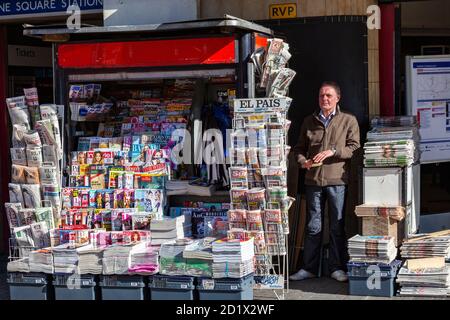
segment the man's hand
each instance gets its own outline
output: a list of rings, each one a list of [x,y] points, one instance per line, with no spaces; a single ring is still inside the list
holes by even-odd
[[[309,170],[311,167],[313,163],[313,161],[312,160],[308,160],[304,162],[301,166],[303,168]]]
[[[324,160],[328,158],[333,156],[334,154],[335,153],[331,150],[326,150],[319,153],[312,159],[314,163],[320,163]]]

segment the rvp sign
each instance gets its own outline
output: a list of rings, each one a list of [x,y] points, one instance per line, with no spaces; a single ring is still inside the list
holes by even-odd
[[[269,6],[269,15],[270,19],[280,19],[297,18],[297,5],[294,3],[288,3],[286,4],[273,4]]]

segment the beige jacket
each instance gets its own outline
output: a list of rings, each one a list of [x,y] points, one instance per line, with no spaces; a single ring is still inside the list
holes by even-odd
[[[319,111],[305,118],[301,127],[299,140],[293,151],[299,164],[303,164],[306,160],[311,159],[317,154],[322,151],[336,149],[335,155],[324,160],[322,166],[312,168],[306,172],[305,181],[306,185],[320,186],[343,185],[348,184],[348,172],[349,160],[353,155],[354,151],[360,147],[360,139],[359,126],[356,117],[341,110],[337,107],[335,116],[331,119],[327,129],[319,118]]]

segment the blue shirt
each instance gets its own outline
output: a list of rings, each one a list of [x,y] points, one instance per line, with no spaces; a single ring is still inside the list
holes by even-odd
[[[319,118],[324,125],[326,129],[327,128],[332,118],[335,116],[336,112],[336,107],[333,112],[327,117],[325,117],[322,110],[320,110],[319,114]]]

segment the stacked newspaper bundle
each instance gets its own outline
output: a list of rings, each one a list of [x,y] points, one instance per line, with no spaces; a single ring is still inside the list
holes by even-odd
[[[77,250],[67,243],[53,248],[54,273],[63,273],[67,274],[78,273],[78,255]]]
[[[348,248],[350,259],[350,261],[355,262],[378,263],[390,264],[396,257],[397,253],[397,249],[395,245],[395,238],[390,236],[366,236],[356,235],[348,240]]]
[[[450,296],[450,265],[445,263],[445,259],[441,257],[439,258],[435,258],[415,259],[407,260],[400,270],[397,278],[397,282],[401,287],[398,293],[402,296],[420,296],[443,297]]]
[[[188,180],[171,180],[166,182],[166,187],[167,195],[186,195],[188,194],[189,182]]]
[[[103,269],[103,274],[106,275],[115,275],[113,274],[119,275],[128,273],[128,265],[129,255],[131,250],[133,246],[132,244],[116,244],[106,248],[103,252],[103,257],[102,261]]]
[[[382,216],[389,217],[395,220],[399,221],[405,218],[405,207],[399,206],[380,206],[364,204],[355,207],[355,212],[356,216],[361,217],[371,217]]]
[[[207,277],[212,277],[212,265],[213,259],[212,246],[212,242],[216,240],[215,238],[207,237],[207,238],[195,240],[192,244],[188,245],[183,252],[183,256],[186,260],[186,270],[185,274],[190,276]]]
[[[231,240],[225,238],[220,240],[214,241],[212,244],[213,258],[213,278],[222,278],[226,277],[231,278],[241,278],[254,272],[254,243],[253,238],[246,240],[235,239]]]
[[[404,259],[416,258],[439,257],[443,257],[446,259],[450,259],[450,236],[445,236],[429,237],[425,237],[415,238],[410,239],[404,242],[401,247],[401,257]]]
[[[386,140],[384,141],[380,141],[366,142],[364,146],[364,165],[367,167],[392,166],[408,166],[412,164],[416,161],[415,154],[415,145],[413,140]]]
[[[419,132],[416,117],[410,116],[402,116],[398,117],[378,117],[371,120],[372,129],[367,134],[367,138],[368,142],[364,145],[364,165],[367,167],[390,166],[407,166],[416,162],[419,158]]]
[[[129,274],[150,275],[155,274],[159,272],[158,253],[152,249],[148,242],[142,242],[137,244],[131,249],[130,254],[130,261],[128,270]]]
[[[185,238],[183,239],[173,240],[162,244],[159,252],[160,260],[160,273],[167,275],[184,275],[186,268],[186,260],[183,256],[183,252],[187,246],[193,243],[193,239]]]
[[[182,215],[175,218],[164,217],[163,219],[152,220],[150,228],[152,236],[151,240],[151,244],[155,246],[160,245],[164,243],[183,238],[191,236],[191,221],[189,215]]]
[[[46,248],[30,252],[29,257],[29,268],[30,272],[35,272],[52,274],[54,272],[53,259],[53,254],[51,248]]]
[[[7,272],[19,272],[26,273],[30,272],[29,262],[29,258],[23,258],[21,259],[13,260],[7,263]]]
[[[79,274],[101,274],[103,269],[102,260],[103,248],[94,246],[91,244],[84,246],[77,249],[78,257],[78,263],[79,271],[78,269]]]

